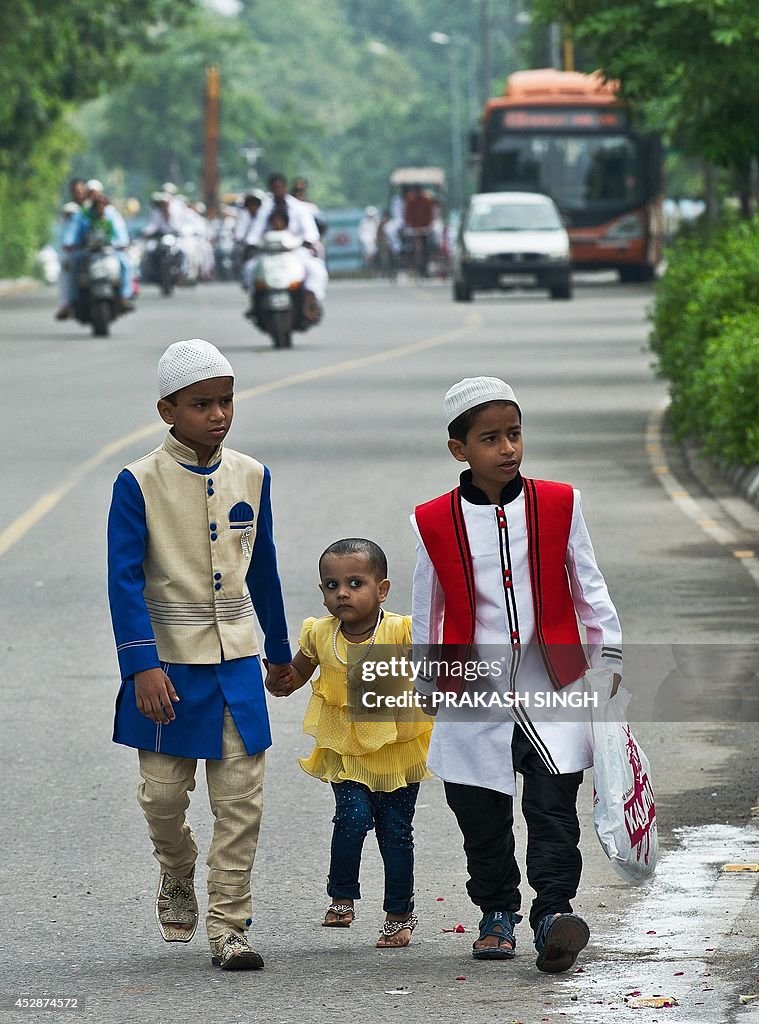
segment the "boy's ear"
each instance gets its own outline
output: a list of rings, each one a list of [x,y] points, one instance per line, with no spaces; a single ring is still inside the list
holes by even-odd
[[[468,462],[464,449],[465,447],[464,443],[456,439],[452,438],[448,440],[448,448],[453,457],[460,462]]]
[[[170,403],[163,399],[160,399],[157,404],[157,409],[163,421],[169,424],[174,424],[174,408]]]
[[[384,603],[387,598],[392,583],[387,579],[381,580],[378,585],[378,598],[380,603]]]
[[[322,595],[323,600],[322,602],[325,607],[326,607],[326,597],[324,587],[320,582],[319,587],[319,589]]]

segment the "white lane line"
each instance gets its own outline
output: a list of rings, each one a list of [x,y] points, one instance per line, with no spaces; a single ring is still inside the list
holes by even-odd
[[[682,488],[682,485],[673,474],[666,460],[662,438],[662,422],[669,403],[665,399],[650,415],[646,431],[646,450],[654,474],[667,494],[680,511],[691,519],[708,536],[723,547],[730,548],[734,557],[738,558],[757,584],[759,586],[759,562],[754,551],[741,547],[742,540],[731,528],[709,516],[701,504]]]
[[[675,997],[679,1006],[652,1015],[656,1019],[691,1024],[712,1024],[730,1019],[728,1011],[737,1006],[737,996],[725,990],[725,981],[718,974],[726,952],[741,940],[730,938],[737,922],[755,895],[759,878],[756,873],[723,873],[722,866],[729,861],[756,862],[759,858],[759,829],[751,825],[745,827],[711,824],[676,831],[681,845],[661,858],[652,884],[618,924],[594,935],[588,954],[581,961],[584,973],[571,975],[561,993],[567,1001],[558,1008],[568,1016],[581,1018],[585,1024],[595,1021],[642,1021],[642,1012],[629,1004],[638,992],[643,998],[657,995]],[[599,950],[598,960],[593,960],[593,949]]]
[[[57,487],[43,495],[0,532],[0,558],[57,506],[63,498],[75,488],[86,475],[113,456],[140,441],[163,432],[166,426],[160,421],[132,432],[107,444],[73,470]],[[371,355],[343,361],[320,368],[296,374],[237,392],[234,401],[239,402],[301,384],[382,363],[441,346],[470,334],[481,324],[481,314],[470,310],[463,326],[405,345],[396,346]]]

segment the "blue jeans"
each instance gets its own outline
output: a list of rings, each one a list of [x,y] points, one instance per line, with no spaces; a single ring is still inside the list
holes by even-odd
[[[327,893],[335,901],[361,899],[359,880],[361,853],[367,833],[374,827],[384,866],[385,884],[383,909],[387,913],[402,915],[413,911],[413,872],[414,858],[412,822],[420,784],[412,784],[389,793],[370,791],[365,785],[352,781],[332,784],[336,802]]]

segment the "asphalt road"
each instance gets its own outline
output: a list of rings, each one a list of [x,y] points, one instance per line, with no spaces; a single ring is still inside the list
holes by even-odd
[[[759,802],[753,705],[730,721],[652,722],[646,710],[674,646],[730,642],[743,651],[759,639],[759,601],[752,560],[734,556],[757,545],[756,520],[704,492],[666,441],[661,452],[646,433],[666,391],[652,374],[645,346],[650,288],[598,282],[581,284],[572,303],[521,294],[479,298],[472,304],[453,304],[446,285],[333,284],[323,325],[277,353],[242,317],[243,297],[235,285],[208,285],[164,299],[148,288],[136,313],[117,322],[109,339],[93,339],[80,325],[54,323],[52,290],[5,297],[0,301],[0,364],[9,455],[0,496],[2,830],[0,834],[0,1010],[15,996],[79,996],[88,1021],[315,1022],[362,1019],[468,1022],[657,1020],[662,1013],[629,1010],[630,993],[678,995],[666,1020],[723,1022],[748,1018],[737,994],[755,991],[757,926],[746,908],[757,875],[721,876],[721,862],[759,860],[751,809]],[[652,765],[662,844],[662,872],[651,891],[631,890],[612,873],[592,833],[590,779],[582,787],[585,872],[577,907],[594,929],[581,973],[553,978],[536,973],[527,926],[518,933],[518,957],[512,964],[475,964],[468,952],[479,915],[467,899],[460,838],[437,781],[423,785],[416,821],[418,929],[409,950],[379,952],[373,946],[381,919],[381,864],[371,835],[367,842],[358,919],[349,932],[321,929],[332,809],[329,789],[301,773],[295,758],[311,749],[300,729],[307,693],[271,703],[274,744],[268,756],[264,823],[254,877],[254,941],[268,963],[263,973],[228,975],[211,969],[202,926],[190,947],[162,944],[152,916],[157,873],[136,799],[136,755],[109,741],[117,673],[105,598],[104,527],[111,485],[121,466],[158,444],[162,433],[154,407],[155,365],[166,344],[185,337],[206,337],[224,350],[236,369],[237,412],[228,444],[257,456],[272,469],[276,537],[292,635],[320,608],[316,562],[325,545],[343,535],[369,535],[387,550],[393,587],[388,607],[408,611],[414,546],[407,515],[415,504],[454,486],[456,475],[441,421],[442,395],[461,376],[496,374],[511,382],[524,409],[525,474],[572,481],[580,489],[596,552],[623,621],[638,709],[630,712]],[[203,850],[209,844],[210,818],[202,782],[193,799],[190,817]],[[723,523],[736,543],[721,541],[682,510],[683,491],[698,500],[704,522]],[[661,485],[667,462],[681,489],[674,497]],[[47,1020],[53,1012],[17,1011],[14,1018]],[[729,693],[737,699],[746,687],[733,679]]]

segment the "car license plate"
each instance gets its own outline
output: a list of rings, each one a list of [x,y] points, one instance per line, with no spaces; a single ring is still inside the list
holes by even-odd
[[[511,274],[501,274],[499,277],[499,284],[503,286],[535,285],[536,281],[535,274],[523,273],[513,273]]]
[[[288,308],[290,304],[290,296],[288,292],[271,292],[267,298],[267,305],[269,309],[276,310],[282,310]]]

